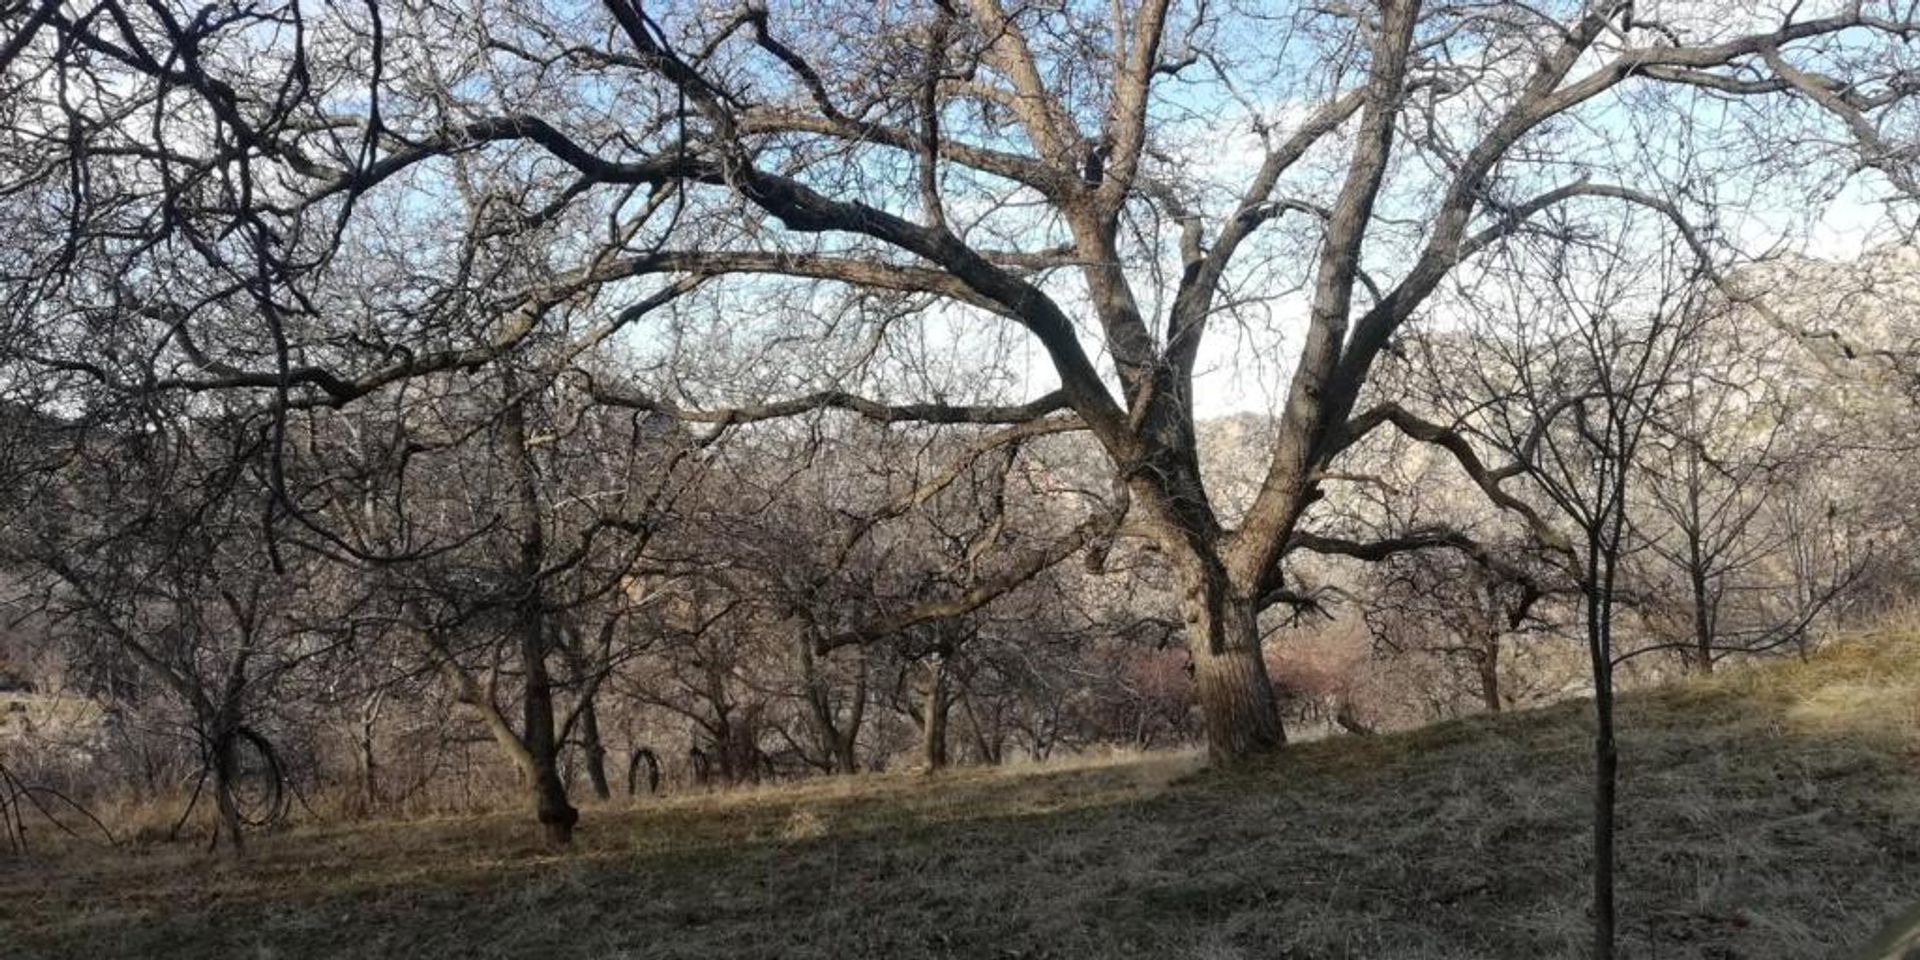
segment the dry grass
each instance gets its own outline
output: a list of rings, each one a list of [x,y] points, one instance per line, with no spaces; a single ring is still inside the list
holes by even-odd
[[[0,956],[147,957],[1154,957],[1431,958],[1580,956],[1586,931],[1588,717],[1583,703],[1543,711],[1446,724],[1404,735],[1306,744],[1255,770],[1199,773],[1190,755],[1119,756],[1070,764],[936,776],[884,775],[588,810],[577,849],[559,856],[539,848],[516,815],[306,828],[258,841],[247,863],[227,864],[175,846],[0,862]],[[1749,669],[1631,697],[1623,704],[1622,877],[1623,955],[1636,958],[1821,958],[1858,943],[1920,895],[1920,639],[1885,637],[1832,650],[1808,664]]]

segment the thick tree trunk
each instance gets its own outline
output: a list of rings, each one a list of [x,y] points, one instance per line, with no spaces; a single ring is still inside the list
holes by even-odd
[[[532,624],[523,624],[522,666],[526,679],[524,702],[524,740],[530,764],[530,783],[536,816],[549,842],[559,846],[570,843],[579,812],[570,804],[558,767],[559,751],[556,735],[551,680],[547,670],[544,632],[537,617],[532,617]]]
[[[1257,648],[1238,645],[1214,653],[1201,642],[1192,650],[1196,688],[1206,730],[1209,756],[1216,762],[1235,762],[1272,750],[1284,744],[1284,737],[1271,684]]]
[[[1209,755],[1214,762],[1234,762],[1276,749],[1286,742],[1277,701],[1262,653],[1254,603],[1233,596],[1223,574],[1193,578],[1183,602],[1189,650],[1198,702],[1202,711]]]

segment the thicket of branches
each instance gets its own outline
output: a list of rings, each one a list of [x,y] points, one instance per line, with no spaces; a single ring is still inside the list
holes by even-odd
[[[88,704],[66,772],[78,784],[209,796],[230,842],[322,791],[362,810],[501,790],[475,779],[477,749],[564,843],[583,794],[874,769],[914,756],[928,768],[1113,743],[1202,742],[1223,763],[1280,747],[1288,726],[1356,731],[1591,691],[1596,697],[1598,787],[1610,796],[1612,679],[1809,646],[1831,623],[1902,596],[1914,572],[1911,490],[1915,262],[1897,245],[1850,264],[1793,254],[1835,208],[1893,238],[1912,223],[1916,12],[1906,3],[1366,2],[635,3],[558,8],[509,0],[223,3],[0,1],[0,314],[11,667]]]

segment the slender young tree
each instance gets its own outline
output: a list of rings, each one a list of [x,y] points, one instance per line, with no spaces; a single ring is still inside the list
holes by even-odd
[[[1560,545],[1578,589],[1593,690],[1593,956],[1606,960],[1615,951],[1615,817],[1619,761],[1614,710],[1615,614],[1628,556],[1642,547],[1632,517],[1642,444],[1672,412],[1674,394],[1688,375],[1682,360],[1700,335],[1708,287],[1702,281],[1708,267],[1693,261],[1683,244],[1664,252],[1657,240],[1646,245],[1656,252],[1629,259],[1610,251],[1638,247],[1626,239],[1635,230],[1628,220],[1617,243],[1596,252],[1578,245],[1551,244],[1531,257],[1512,259],[1510,314],[1477,347],[1488,363],[1481,390],[1500,389],[1507,398],[1482,425],[1515,465],[1507,475],[1523,478],[1548,508],[1536,515],[1543,528],[1566,527],[1572,536],[1543,532],[1543,538]]]

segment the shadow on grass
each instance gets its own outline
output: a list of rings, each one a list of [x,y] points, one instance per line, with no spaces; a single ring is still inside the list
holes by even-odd
[[[11,869],[0,876],[0,918],[25,956],[126,957],[1107,957],[1545,957],[1581,955],[1586,935],[1588,726],[1584,703],[1524,714],[1460,721],[1392,737],[1307,744],[1250,769],[1182,776],[1183,760],[1157,757],[1081,769],[880,778],[589,812],[578,849],[556,856],[528,843],[517,817],[319,829],[265,840],[245,865],[217,864],[173,850]],[[1755,671],[1632,697],[1623,704],[1621,954],[1647,958],[1814,957],[1839,955],[1920,895],[1920,669],[1911,643],[1898,654],[1830,656],[1811,666]]]

